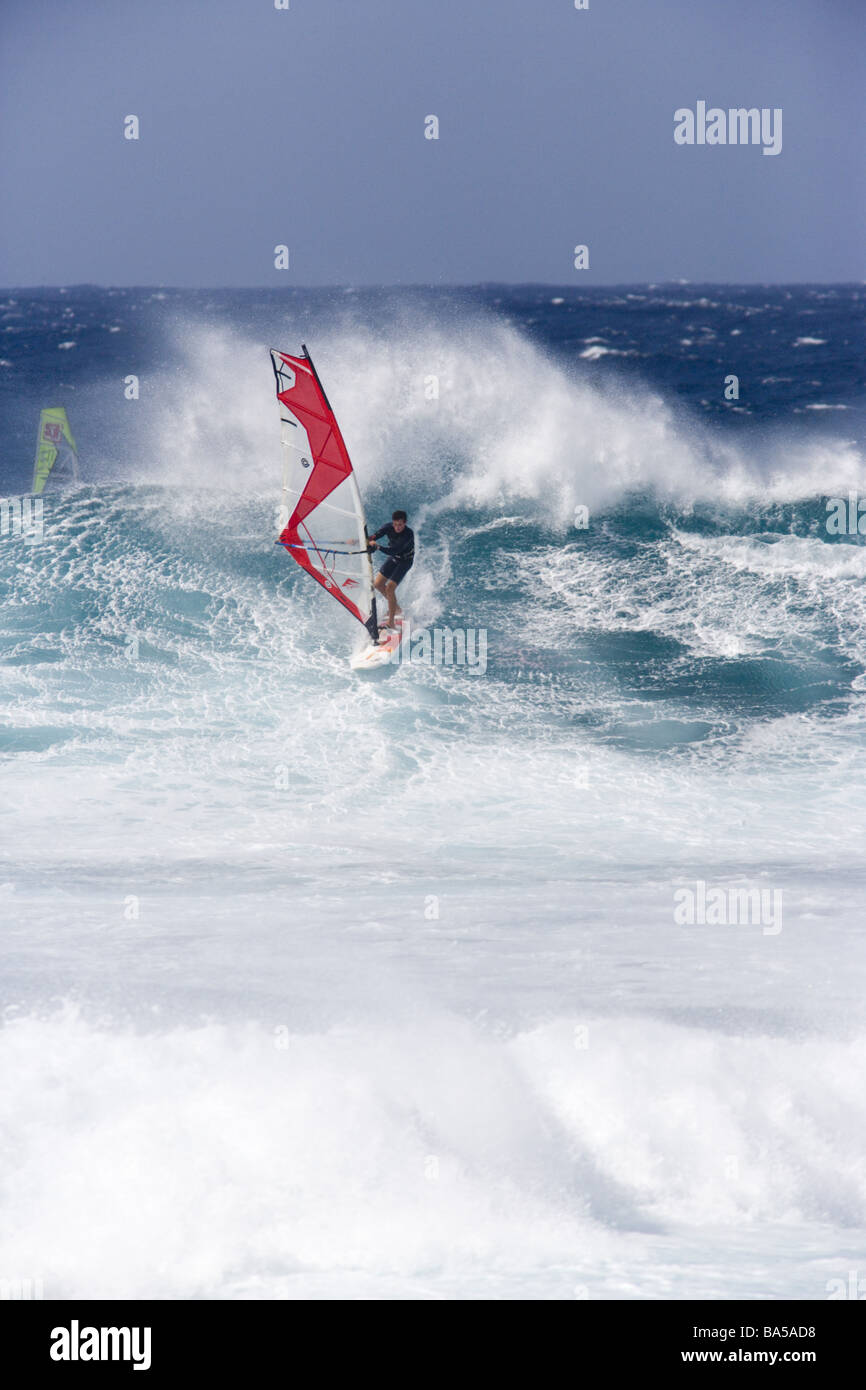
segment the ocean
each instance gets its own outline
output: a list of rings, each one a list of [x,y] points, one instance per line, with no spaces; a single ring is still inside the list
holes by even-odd
[[[551,286],[308,290],[7,289],[0,296],[3,533],[0,537],[0,764],[2,771],[0,1118],[0,1280],[39,1280],[46,1297],[278,1299],[824,1299],[866,1272],[866,859],[866,409],[863,287],[674,285],[588,290]],[[404,506],[419,546],[400,596],[415,631],[484,634],[484,662],[407,661],[364,677],[348,668],[361,629],[275,545],[282,461],[269,347],[293,353],[309,346],[352,455],[372,528]],[[46,494],[38,532],[12,525],[14,505],[29,490],[39,409],[65,405],[81,457],[81,484]]]

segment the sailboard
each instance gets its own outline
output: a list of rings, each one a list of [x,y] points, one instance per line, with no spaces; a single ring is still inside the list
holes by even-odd
[[[366,629],[369,638],[362,651],[378,657],[382,648],[392,645],[399,628],[380,634],[366,520],[356,476],[338,423],[305,344],[300,357],[271,350],[280,413],[283,468],[281,531],[277,543]]]
[[[41,495],[50,479],[52,486],[59,482],[78,482],[79,476],[77,448],[69,424],[65,407],[44,408],[40,416],[32,488],[33,493]]]
[[[397,659],[396,654],[404,637],[402,616],[397,614],[394,628],[381,630],[378,642],[375,644],[368,642],[351,657],[350,664],[353,670],[371,670],[388,664]]]

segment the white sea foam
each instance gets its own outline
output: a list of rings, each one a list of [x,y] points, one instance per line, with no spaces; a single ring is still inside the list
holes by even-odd
[[[661,1286],[687,1297],[711,1275],[699,1257],[673,1275],[660,1271],[690,1230],[727,1228],[730,1245],[756,1225],[783,1234],[804,1221],[844,1228],[866,1225],[866,1175],[862,1151],[864,1042],[745,1038],[647,1020],[566,1018],[496,1039],[455,1018],[432,1014],[407,1027],[346,1027],[321,1033],[216,1024],[142,1032],[91,1023],[68,1009],[52,1017],[14,1020],[0,1034],[5,1086],[0,1121],[8,1139],[3,1179],[16,1197],[4,1213],[3,1269],[38,1270],[48,1297],[71,1297],[381,1296],[440,1297],[453,1291],[500,1296],[623,1296],[626,1268],[635,1293]],[[816,1234],[808,1262],[795,1275],[764,1271],[763,1295],[823,1296],[822,1262],[839,1247]],[[734,1269],[713,1272],[717,1287],[737,1287]]]
[[[578,503],[596,510],[639,490],[683,502],[715,498],[724,503],[805,498],[866,486],[866,465],[857,445],[845,440],[804,440],[780,431],[750,448],[707,431],[702,423],[672,409],[657,393],[630,383],[602,385],[562,366],[503,322],[470,318],[448,331],[423,318],[398,325],[385,340],[353,324],[323,330],[314,353],[365,491],[423,484],[438,495],[437,508],[470,506],[512,509],[518,502],[560,525],[569,522]],[[254,343],[233,330],[190,325],[181,337],[189,365],[187,378],[174,373],[153,394],[163,403],[156,437],[149,441],[147,475],[162,479],[182,477],[188,487],[272,488],[275,468],[275,408],[265,344]],[[302,331],[287,328],[282,346],[291,351]],[[589,343],[585,351],[596,356],[603,345]]]
[[[403,491],[419,499],[419,559],[405,590],[414,620],[489,627],[489,670],[482,681],[445,668],[402,667],[364,684],[347,669],[354,625],[271,546],[279,466],[277,415],[265,348],[228,329],[189,327],[182,337],[188,367],[158,381],[158,425],[134,455],[135,482],[46,500],[45,541],[26,551],[0,546],[0,750],[6,760],[2,882],[6,1027],[0,1035],[1,1277],[42,1276],[47,1296],[266,1297],[824,1297],[826,1280],[851,1268],[866,1225],[862,1077],[866,961],[862,947],[866,614],[863,548],[788,533],[791,508],[780,507],[777,532],[753,534],[768,505],[862,488],[862,459],[845,441],[717,439],[648,390],[567,370],[508,328],[468,319],[462,327],[400,322],[387,341],[348,322],[311,344],[368,495],[384,509]],[[784,927],[677,925],[673,889],[696,882],[782,891]],[[575,504],[591,505],[589,530],[572,526]],[[276,347],[295,348],[301,330],[290,322]],[[724,533],[737,503],[746,533]]]

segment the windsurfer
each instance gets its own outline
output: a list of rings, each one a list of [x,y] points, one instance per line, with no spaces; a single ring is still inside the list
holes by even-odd
[[[407,513],[401,509],[392,513],[392,521],[375,532],[368,542],[371,552],[380,549],[387,557],[384,564],[374,580],[374,587],[387,598],[388,606],[388,618],[380,626],[392,629],[395,625],[396,615],[402,612],[396,602],[396,589],[414,562],[414,534],[407,524]],[[375,544],[382,537],[386,537],[389,543],[388,548]]]

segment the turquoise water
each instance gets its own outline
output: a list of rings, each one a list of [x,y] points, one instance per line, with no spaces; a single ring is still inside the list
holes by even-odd
[[[66,403],[83,458],[82,487],[46,498],[41,539],[0,538],[0,750],[5,788],[0,881],[3,997],[4,1277],[42,1277],[48,1296],[361,1297],[818,1297],[856,1265],[866,1223],[864,1128],[863,778],[866,548],[861,537],[828,534],[826,498],[864,487],[856,385],[844,374],[839,309],[766,291],[763,317],[789,336],[825,338],[835,355],[818,394],[850,412],[805,412],[807,375],[750,421],[699,405],[717,374],[716,348],[690,363],[679,395],[660,380],[688,312],[720,334],[740,321],[721,302],[672,307],[570,305],[571,346],[523,291],[497,307],[493,290],[454,305],[382,296],[370,314],[318,302],[153,300],[137,340],[130,310],[92,291],[89,313],[122,331],[62,352]],[[356,464],[372,524],[405,505],[420,548],[403,600],[415,627],[485,631],[486,669],[404,664],[367,681],[350,672],[355,626],[273,546],[279,490],[278,423],[267,346],[291,349],[308,340]],[[676,893],[706,888],[780,893],[781,914],[771,919],[678,922]],[[26,474],[22,416],[57,380],[26,375],[9,415],[9,459]],[[641,351],[641,371],[582,351],[604,333]],[[143,386],[138,403],[115,399],[137,365]]]

